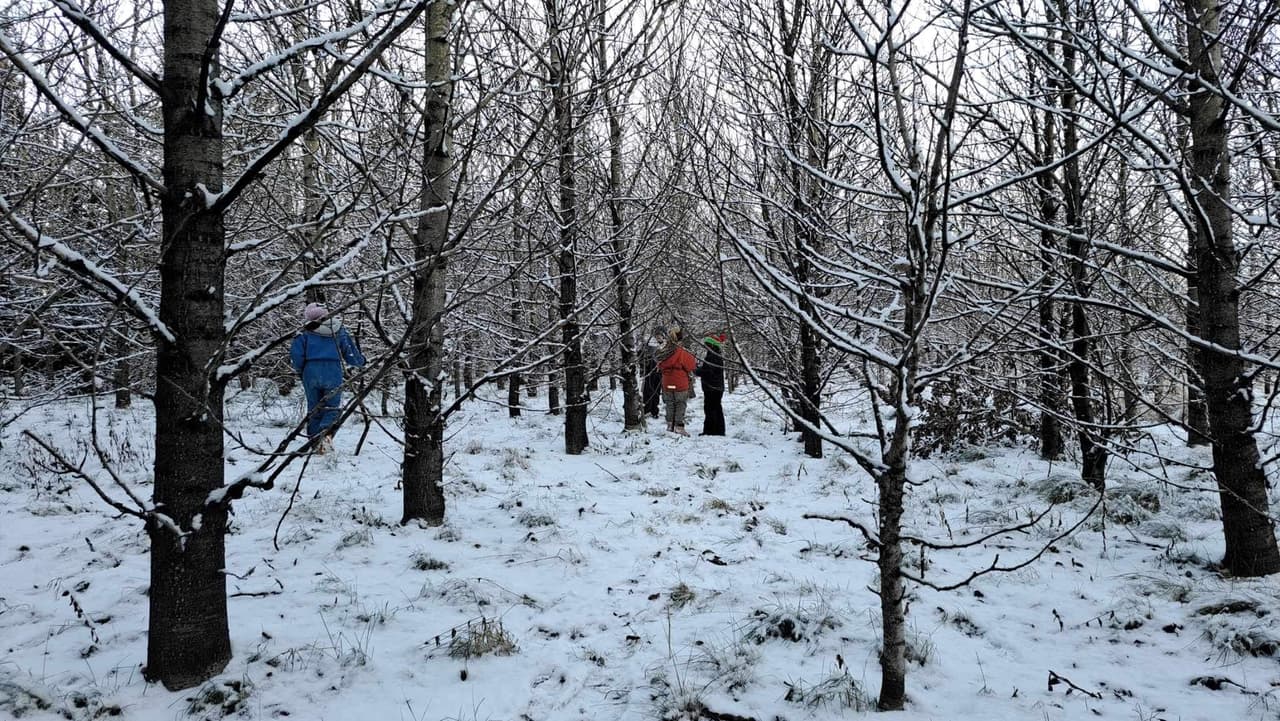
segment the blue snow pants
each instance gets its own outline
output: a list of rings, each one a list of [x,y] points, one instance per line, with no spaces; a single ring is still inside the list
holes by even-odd
[[[312,437],[325,433],[337,420],[340,414],[341,402],[340,386],[343,380],[342,365],[336,360],[313,360],[307,362],[302,373],[302,382],[307,402],[307,436]]]

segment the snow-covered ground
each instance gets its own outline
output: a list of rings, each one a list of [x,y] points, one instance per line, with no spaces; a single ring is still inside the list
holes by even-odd
[[[382,720],[828,719],[868,715],[878,687],[876,574],[860,538],[846,525],[802,518],[812,512],[872,519],[870,481],[845,458],[808,459],[761,400],[741,392],[727,397],[728,438],[676,438],[660,430],[622,434],[616,401],[593,409],[590,451],[576,458],[562,454],[561,419],[533,411],[513,421],[499,404],[474,401],[450,424],[447,525],[442,528],[399,527],[398,446],[375,428],[357,458],[358,427],[343,430],[336,455],[307,465],[295,504],[271,542],[299,475],[294,468],[273,491],[251,493],[236,505],[227,554],[234,658],[224,673],[201,688],[175,693],[143,683],[148,575],[147,541],[138,523],[115,516],[88,488],[39,467],[40,454],[17,433],[27,427],[74,453],[90,417],[86,400],[33,410],[6,431],[0,449],[0,718],[272,718]],[[914,589],[909,613],[911,654],[908,719],[1280,719],[1278,580],[1233,581],[1207,568],[1222,551],[1214,494],[1177,490],[1113,463],[1107,521],[1095,518],[1025,569],[982,578],[953,592]],[[1090,506],[1067,464],[1050,468],[1025,449],[996,448],[918,462],[910,521],[916,533],[956,543],[1025,519],[1055,498],[1051,529],[1000,535],[984,547],[921,556],[910,548],[913,568],[940,584],[961,579],[999,556],[1002,565],[1027,558]],[[120,413],[104,397],[99,429],[119,468],[146,496],[152,420],[148,403]],[[229,401],[228,423],[253,446],[267,448],[301,412],[297,401],[254,391]],[[232,477],[255,460],[243,449],[226,460]],[[1204,483],[1172,470],[1178,482]],[[701,427],[696,400],[691,428]]]

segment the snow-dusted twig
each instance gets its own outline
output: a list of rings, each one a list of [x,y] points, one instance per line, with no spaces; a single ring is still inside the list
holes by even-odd
[[[6,218],[30,244],[34,249],[50,253],[66,268],[91,289],[123,304],[133,316],[144,322],[151,330],[171,343],[176,343],[176,337],[161,320],[157,309],[145,301],[135,288],[123,282],[93,261],[56,239],[46,235],[17,215],[2,194],[0,194],[0,217]]]
[[[100,130],[94,127],[92,122],[81,114],[56,92],[48,78],[21,53],[10,42],[4,33],[0,31],[0,51],[30,80],[40,94],[54,106],[68,123],[86,136],[106,154],[125,169],[135,178],[153,190],[161,193],[165,191],[165,185],[150,173]]]
[[[131,507],[111,497],[91,474],[84,470],[83,463],[74,463],[68,459],[53,445],[29,430],[24,430],[23,434],[47,453],[60,465],[64,472],[69,473],[85,481],[104,502],[124,515],[131,516],[149,522],[152,516],[152,510],[141,506],[137,508]]]
[[[1048,670],[1049,674],[1047,684],[1049,691],[1053,691],[1054,687],[1059,683],[1064,683],[1072,689],[1078,691],[1096,699],[1102,699],[1103,697],[1101,693],[1089,691],[1076,684],[1069,679],[1056,673],[1052,670]]]
[[[871,548],[878,550],[881,546],[880,542],[871,531],[862,523],[847,517],[812,513],[806,513],[801,517],[805,519],[823,520],[835,522],[841,522],[846,524],[860,532]]]
[[[82,30],[133,76],[158,95],[161,90],[161,83],[157,76],[139,65],[111,41],[106,31],[95,23],[75,0],[51,0],[53,5],[57,7],[67,19]]]

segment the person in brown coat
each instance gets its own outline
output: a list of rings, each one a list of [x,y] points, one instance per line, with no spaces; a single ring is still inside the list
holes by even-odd
[[[668,332],[667,344],[658,353],[659,362],[658,367],[662,374],[662,395],[666,411],[667,430],[685,436],[689,435],[685,429],[685,413],[691,385],[691,375],[697,366],[696,358],[679,344],[684,336],[679,328],[673,328]]]

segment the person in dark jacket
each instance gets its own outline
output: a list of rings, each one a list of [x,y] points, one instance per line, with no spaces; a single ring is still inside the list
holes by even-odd
[[[645,412],[651,418],[658,418],[660,413],[661,379],[661,373],[657,365],[656,352],[659,344],[656,337],[651,336],[647,341],[646,349],[640,353],[641,359],[643,379],[642,392],[643,404]]]
[[[364,367],[365,359],[358,347],[337,318],[329,315],[327,309],[321,304],[311,303],[304,310],[305,325],[302,332],[294,339],[290,351],[291,365],[301,376],[308,409],[307,422],[307,435],[315,440],[315,449],[323,454],[332,447],[333,426],[340,414],[344,362],[349,366]]]
[[[694,373],[700,378],[703,393],[704,421],[702,436],[725,436],[725,422],[722,405],[722,399],[725,387],[724,366],[722,347],[727,337],[723,334],[705,337],[702,341],[707,350],[705,357],[699,364]]]

